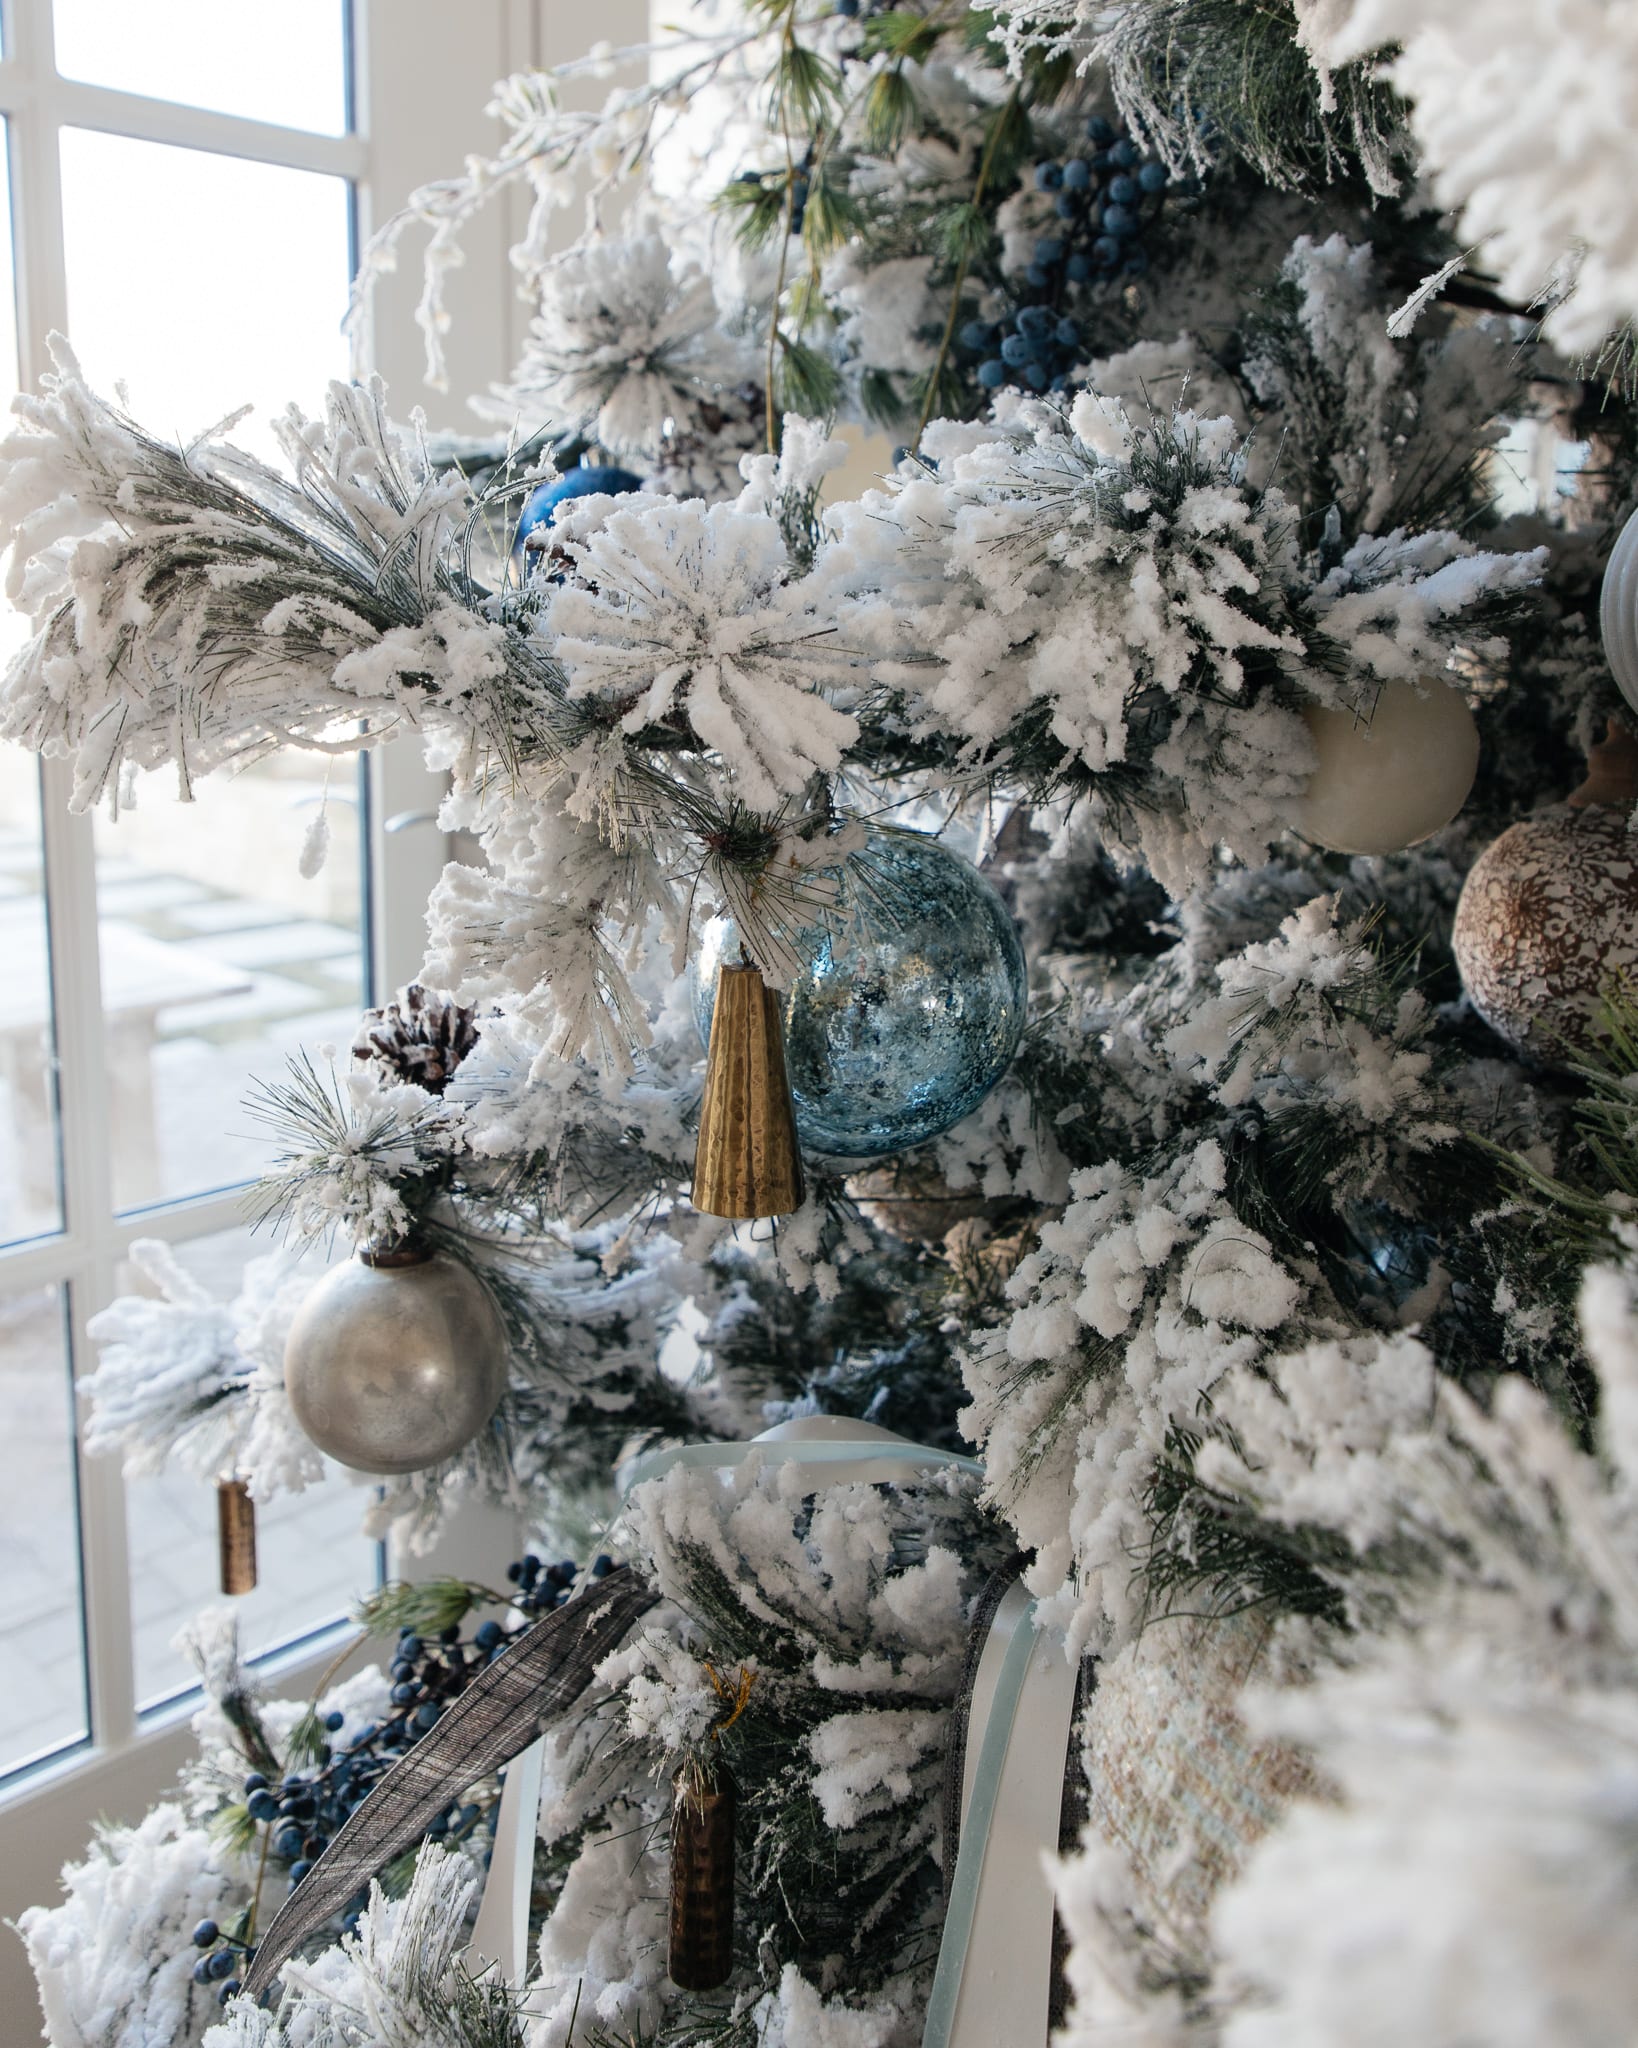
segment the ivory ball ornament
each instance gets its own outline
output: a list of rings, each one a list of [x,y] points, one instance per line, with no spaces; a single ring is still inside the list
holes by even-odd
[[[1398,852],[1433,835],[1457,815],[1471,789],[1478,765],[1480,735],[1463,695],[1435,677],[1420,686],[1399,680],[1383,683],[1373,703],[1362,708],[1309,705],[1302,713],[1317,753],[1317,765],[1291,819],[1294,828],[1317,845],[1339,853],[1375,855]]]

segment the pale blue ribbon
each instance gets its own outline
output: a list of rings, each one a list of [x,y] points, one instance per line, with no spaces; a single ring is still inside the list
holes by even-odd
[[[1037,1639],[1033,1600],[1016,1626],[1007,1647],[984,1730],[968,1808],[962,1822],[956,1864],[922,2038],[922,2048],[948,2048],[962,1984],[988,1842],[1016,1712]]]

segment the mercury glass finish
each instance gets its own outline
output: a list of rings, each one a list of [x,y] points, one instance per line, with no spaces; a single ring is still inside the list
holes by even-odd
[[[322,1450],[353,1469],[391,1475],[426,1468],[453,1456],[485,1427],[506,1388],[506,1342],[501,1318],[486,1288],[468,1268],[444,1254],[434,1254],[411,1263],[371,1265],[360,1258],[331,1270],[304,1301],[286,1340],[286,1389],[298,1423]]]
[[[926,836],[892,828],[869,828],[865,845],[846,865],[840,911],[831,930],[812,933],[812,960],[785,998],[786,1056],[799,1136],[810,1152],[850,1160],[898,1154],[947,1130],[976,1108],[1010,1066],[1023,1030],[1027,995],[1024,957],[1011,916],[990,883],[968,862]],[[740,958],[739,936],[730,918],[710,922],[694,971],[693,1001],[701,1036],[708,1043],[718,964]]]

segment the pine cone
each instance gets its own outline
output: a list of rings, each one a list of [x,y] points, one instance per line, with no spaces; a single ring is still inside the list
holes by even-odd
[[[373,1060],[400,1081],[413,1083],[432,1093],[442,1094],[455,1070],[479,1040],[474,1009],[418,984],[410,984],[386,1007],[365,1011],[351,1049],[356,1060]]]

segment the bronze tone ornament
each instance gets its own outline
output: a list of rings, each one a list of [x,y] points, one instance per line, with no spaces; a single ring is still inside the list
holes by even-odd
[[[720,967],[697,1142],[692,1201],[699,1212],[738,1221],[789,1215],[802,1205],[804,1186],[794,1109],[785,1068],[781,1003],[753,964]]]
[[[246,1480],[230,1475],[218,1481],[217,1488],[220,1590],[224,1596],[239,1597],[254,1590],[258,1582],[256,1517],[254,1504]]]

